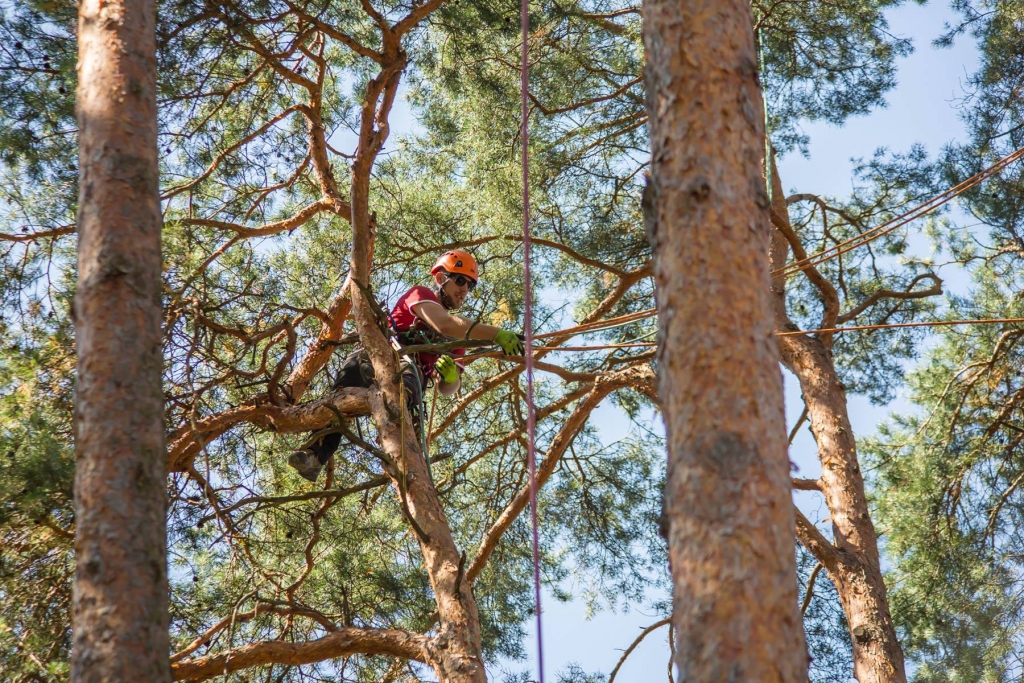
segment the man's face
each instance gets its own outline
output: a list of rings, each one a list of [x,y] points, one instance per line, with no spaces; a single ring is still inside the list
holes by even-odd
[[[460,308],[468,296],[470,283],[464,278],[465,285],[458,285],[454,276],[449,276],[443,273],[439,273],[435,275],[436,282],[441,286],[441,290],[452,304],[453,309]]]

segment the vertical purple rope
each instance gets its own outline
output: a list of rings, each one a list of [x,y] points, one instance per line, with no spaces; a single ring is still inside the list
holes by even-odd
[[[544,683],[544,673],[539,555],[539,531],[537,501],[537,485],[535,437],[536,424],[533,387],[534,371],[532,319],[532,291],[530,265],[531,246],[530,225],[529,169],[528,142],[528,62],[529,0],[521,0],[521,27],[522,35],[521,58],[521,129],[522,163],[523,225],[525,307],[525,349],[528,448],[527,452],[529,473],[532,535],[532,550],[537,638],[538,681]]]

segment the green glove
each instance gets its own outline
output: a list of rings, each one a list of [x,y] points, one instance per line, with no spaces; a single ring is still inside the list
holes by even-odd
[[[459,381],[459,376],[456,364],[451,357],[447,355],[442,355],[435,363],[435,367],[445,384],[454,384]]]
[[[502,349],[505,355],[523,355],[524,349],[523,343],[518,335],[507,330],[499,329],[495,336],[494,340]]]

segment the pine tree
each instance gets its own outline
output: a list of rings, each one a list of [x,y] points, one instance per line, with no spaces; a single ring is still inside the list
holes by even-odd
[[[102,2],[94,0],[79,5],[77,110],[81,174],[78,208],[78,280],[74,306],[77,365],[75,388],[75,571],[71,681],[89,682],[140,678],[151,681],[170,681],[166,541],[166,470],[161,373],[160,239],[161,227],[157,154],[155,4],[147,1]]]
[[[916,681],[972,680],[1009,681],[1020,678],[1022,612],[1020,572],[1020,388],[1019,324],[987,324],[937,331],[936,342],[920,366],[908,378],[908,395],[916,410],[894,418],[868,446],[877,475],[875,489],[881,522],[888,530],[887,548],[893,560],[894,611],[911,659],[917,663]],[[1014,3],[985,3],[966,0],[952,4],[962,17],[938,41],[941,46],[970,37],[977,41],[981,62],[964,86],[970,94],[961,110],[971,139],[948,147],[934,166],[944,185],[958,183],[1024,144],[1021,126],[1024,114],[1018,94],[1022,75],[1019,9]],[[937,225],[933,236],[946,255],[969,274],[969,289],[950,297],[945,317],[952,319],[988,319],[1021,317],[1020,255],[1021,251],[1020,170],[1017,162],[958,198],[971,223]]]
[[[676,660],[681,680],[727,680],[802,681],[806,677],[807,653],[796,603],[792,506],[790,499],[778,351],[773,339],[768,270],[763,251],[767,241],[769,200],[761,172],[765,137],[763,121],[748,114],[762,109],[749,7],[745,2],[693,2],[677,3],[646,2],[644,6],[647,92],[652,159],[647,201],[647,230],[652,246],[659,313],[659,391],[664,412],[669,450],[664,526],[673,581],[673,624],[677,631]]]
[[[437,398],[430,445],[435,490],[456,548],[455,571],[424,571],[420,543],[386,460],[355,444],[339,450],[326,481],[312,488],[285,468],[284,459],[310,429],[343,427],[373,447],[379,424],[399,425],[389,413],[368,421],[372,396],[360,390],[329,391],[340,360],[370,328],[353,329],[348,270],[354,242],[373,256],[365,286],[390,303],[411,283],[422,282],[436,252],[456,245],[470,248],[483,260],[483,278],[469,316],[513,326],[522,313],[517,157],[518,3],[441,3],[389,48],[385,35],[414,9],[407,4],[347,2],[178,2],[160,2],[157,14],[161,183],[164,199],[164,393],[167,423],[172,651],[177,672],[248,677],[258,671],[287,681],[309,676],[373,681],[432,675],[422,650],[394,649],[434,643],[439,613],[433,580],[452,596],[462,555],[477,606],[478,626],[445,617],[484,660],[522,656],[522,626],[531,615],[528,528],[523,518],[522,367],[493,359],[473,362],[461,399]],[[2,580],[4,659],[26,675],[49,675],[34,660],[58,665],[68,660],[67,625],[47,619],[66,602],[67,584],[34,595],[31,610],[17,602],[39,576],[59,576],[75,524],[68,497],[69,359],[75,351],[68,313],[74,282],[77,141],[73,116],[75,15],[60,2],[1,3],[6,51],[0,50],[1,239],[4,246],[0,283],[5,309],[3,451],[14,450],[12,474],[2,482],[4,536],[24,544],[4,548]],[[540,332],[642,310],[653,306],[650,252],[642,227],[641,178],[648,159],[639,7],[607,3],[566,3],[560,0],[531,7],[531,145],[536,237],[534,281],[572,303],[542,299]],[[650,349],[546,355],[538,389],[541,448],[550,473],[541,490],[543,576],[554,592],[570,575],[589,604],[624,608],[666,583],[664,545],[657,535],[665,446],[648,428],[656,402]],[[801,119],[835,121],[878,104],[892,82],[893,59],[910,48],[885,33],[882,11],[894,3],[845,0],[835,3],[773,3],[755,7],[765,45],[764,74],[776,144],[799,148]],[[870,343],[836,344],[837,369],[847,387],[884,393],[913,337],[878,335]],[[637,424],[629,439],[603,446],[589,415],[605,399]],[[385,99],[404,86],[423,131],[398,139]],[[656,327],[648,319],[585,337],[586,343],[649,341]],[[844,270],[851,307],[891,281],[859,264],[863,278]],[[790,290],[791,316],[806,327],[816,301],[797,279]],[[39,391],[32,403],[14,403],[26,391]],[[379,635],[391,650],[371,650]],[[891,314],[909,320],[917,308]]]

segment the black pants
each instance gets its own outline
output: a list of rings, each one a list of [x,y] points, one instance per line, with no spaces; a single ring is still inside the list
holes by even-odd
[[[357,349],[347,357],[333,386],[334,390],[347,387],[355,387],[370,388],[375,382],[374,370],[365,350]],[[422,418],[421,413],[424,379],[422,374],[415,363],[403,358],[400,364],[406,396],[407,406],[412,414],[414,430],[419,433]],[[339,447],[342,435],[338,433],[329,433],[312,444],[308,447],[318,458],[321,464],[325,464]]]

